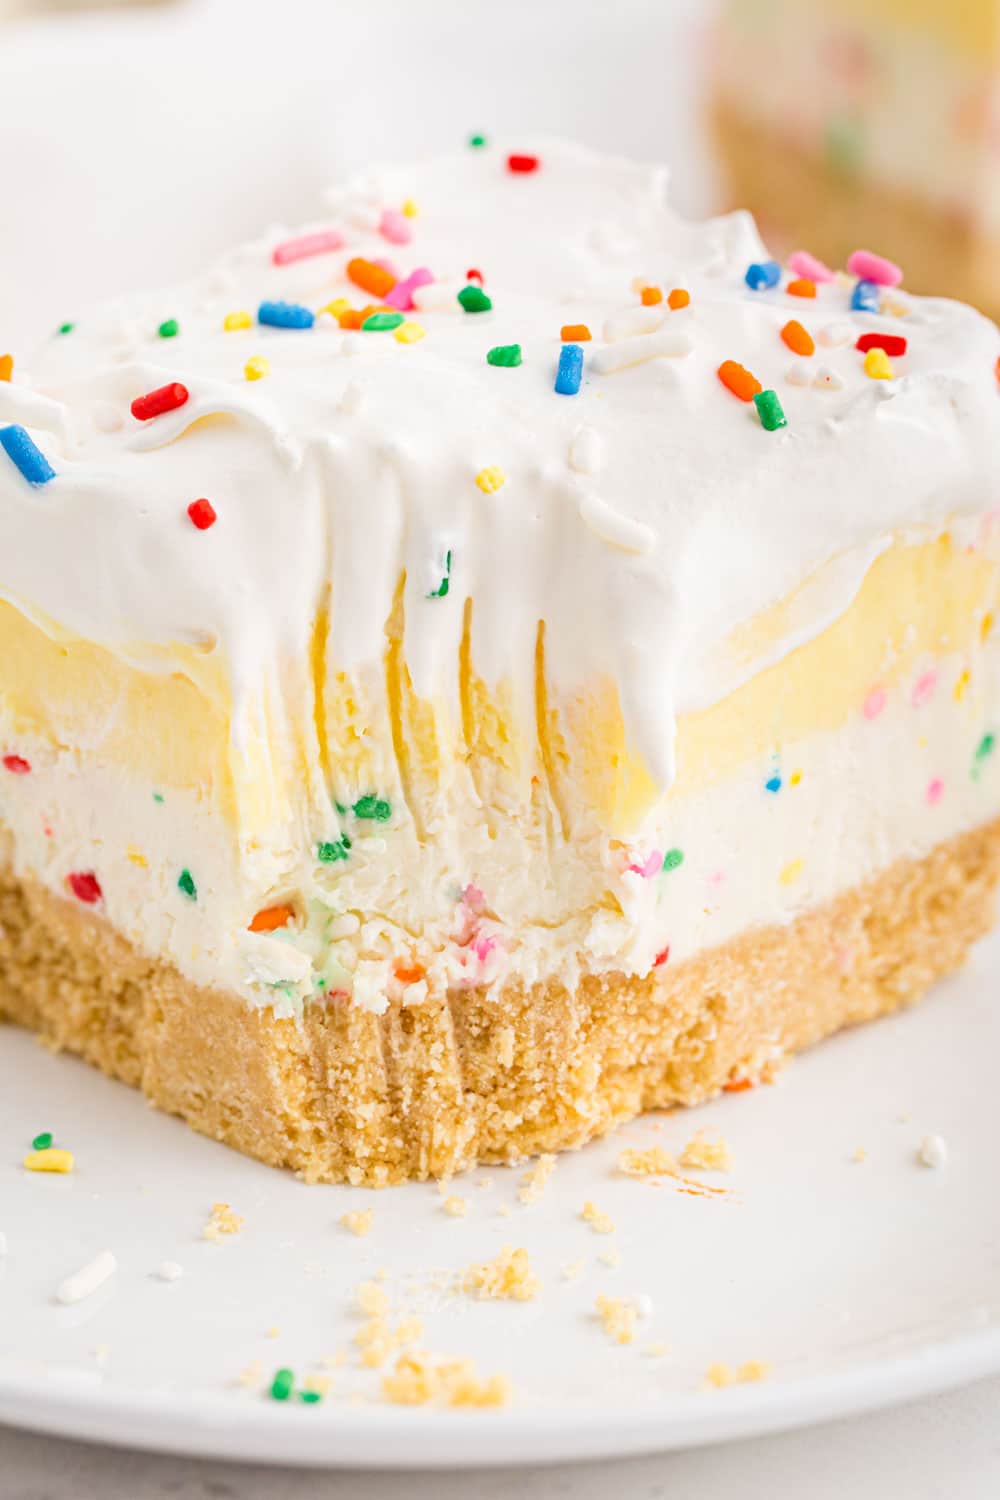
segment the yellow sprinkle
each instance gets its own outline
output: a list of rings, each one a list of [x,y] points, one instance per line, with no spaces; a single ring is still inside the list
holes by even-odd
[[[405,344],[414,343],[422,339],[425,335],[425,329],[419,322],[408,320],[394,329],[394,336],[397,341]]]
[[[970,674],[967,669],[962,671],[955,684],[954,691],[955,701],[962,702],[970,681]]]
[[[787,864],[781,872],[779,876],[779,880],[782,885],[789,886],[793,884],[801,877],[804,867],[804,859],[796,859]]]
[[[792,786],[796,786],[800,784],[804,775],[799,769],[798,771],[793,772],[789,779]]]
[[[251,327],[253,323],[252,314],[246,310],[239,310],[227,314],[223,321],[223,327],[225,331],[235,331]]]
[[[889,380],[893,379],[893,370],[891,362],[884,349],[872,348],[866,354],[864,362],[865,373],[872,379]]]
[[[46,1172],[64,1174],[72,1172],[74,1168],[74,1157],[71,1151],[58,1148],[49,1148],[28,1153],[23,1160],[23,1165],[27,1170],[35,1172]]]
[[[255,381],[270,375],[270,365],[268,359],[263,356],[252,356],[246,363],[244,369],[245,378],[249,381]]]
[[[992,612],[987,612],[983,617],[980,628],[981,641],[985,642],[991,633],[994,623],[994,617]]]
[[[148,861],[144,854],[132,845],[127,849],[127,856],[130,862],[140,867],[144,868],[148,867]]]
[[[507,480],[503,470],[498,466],[493,465],[483,469],[476,475],[476,484],[485,494],[494,493],[500,489]]]
[[[340,316],[351,308],[350,299],[345,297],[339,297],[324,305],[319,311],[329,313],[334,317],[339,319]]]
[[[417,203],[412,198],[408,198],[403,202],[401,210],[405,217],[413,218],[418,216],[419,210]]]

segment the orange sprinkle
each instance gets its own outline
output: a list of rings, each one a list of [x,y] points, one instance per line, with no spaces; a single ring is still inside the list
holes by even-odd
[[[816,283],[808,279],[800,278],[789,282],[785,289],[788,294],[806,298],[816,298]]]
[[[667,299],[669,307],[673,310],[678,310],[689,305],[690,301],[690,294],[686,289],[680,288],[673,288],[669,294]]]
[[[660,304],[663,300],[663,295],[662,291],[658,286],[652,285],[648,285],[643,288],[641,294],[641,301],[642,305],[648,306]]]
[[[396,284],[396,278],[382,267],[362,258],[354,258],[347,264],[347,274],[350,280],[373,296],[384,297]]]
[[[252,932],[270,932],[286,926],[294,918],[294,911],[292,907],[286,904],[279,904],[257,911],[249,925],[248,930]]]
[[[14,363],[12,354],[4,354],[0,356],[0,380],[9,382],[12,376]]]
[[[725,387],[741,400],[748,403],[752,401],[753,396],[762,390],[761,384],[753,375],[737,362],[733,360],[726,360],[718,368],[718,376]]]
[[[781,337],[787,347],[795,353],[807,357],[813,355],[815,351],[815,344],[813,338],[798,320],[789,320],[781,330]]]
[[[723,1091],[731,1093],[736,1093],[746,1091],[754,1087],[751,1080],[747,1078],[736,1078],[728,1080],[723,1086]]]
[[[418,963],[407,965],[401,962],[397,962],[394,967],[394,977],[401,983],[405,985],[416,983],[423,979],[426,971],[422,965]]]
[[[566,342],[579,342],[590,341],[592,336],[589,327],[583,323],[574,325],[563,325],[561,332],[561,341]]]
[[[338,316],[338,323],[341,328],[347,330],[360,330],[364,317],[361,311],[351,308],[346,308]]]

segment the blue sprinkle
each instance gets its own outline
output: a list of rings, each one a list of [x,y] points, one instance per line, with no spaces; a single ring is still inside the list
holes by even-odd
[[[755,291],[773,288],[779,284],[781,276],[781,267],[776,261],[767,261],[762,263],[752,263],[748,266],[745,276],[746,284]]]
[[[557,394],[574,395],[578,393],[581,385],[583,366],[583,350],[579,344],[570,343],[562,345],[554,389]]]
[[[877,283],[865,280],[859,280],[856,284],[851,297],[851,310],[873,313],[878,313],[880,308],[880,289]]]
[[[311,310],[304,306],[280,300],[261,302],[258,311],[258,322],[263,325],[289,329],[304,329],[312,327],[314,322],[314,315]]]
[[[12,424],[0,429],[0,444],[25,479],[33,485],[42,485],[55,478],[55,472],[23,426]]]
[[[780,775],[775,774],[765,784],[765,788],[768,792],[775,793],[779,792],[782,785],[782,781]]]

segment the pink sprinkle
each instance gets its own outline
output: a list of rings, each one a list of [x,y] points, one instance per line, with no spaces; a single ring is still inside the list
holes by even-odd
[[[94,904],[100,901],[103,895],[101,887],[94,872],[71,872],[67,877],[67,883],[77,899],[86,904]]]
[[[485,895],[479,887],[471,883],[466,885],[461,894],[462,901],[472,910],[479,911],[485,906]]]
[[[386,209],[382,215],[379,226],[379,231],[389,242],[397,244],[408,244],[412,237],[412,229],[407,217],[397,210],[393,209]]]
[[[937,673],[933,670],[929,670],[920,676],[912,689],[911,700],[914,707],[919,707],[928,702],[933,695],[937,684]]]
[[[717,888],[723,884],[726,878],[725,871],[719,870],[712,873],[709,877],[708,883],[710,887]]]
[[[653,967],[658,967],[663,965],[668,961],[670,953],[670,948],[667,944],[655,957],[653,963]]]
[[[928,785],[926,793],[926,801],[931,806],[935,806],[940,801],[944,791],[944,784],[942,779],[938,778],[933,778]]]
[[[887,694],[880,685],[871,690],[864,701],[863,708],[863,713],[866,719],[873,720],[879,716],[886,706]]]
[[[870,281],[882,286],[895,287],[903,281],[903,271],[897,264],[870,251],[859,249],[850,254],[847,264],[848,270],[860,279]]]
[[[653,850],[643,865],[631,864],[627,867],[628,871],[649,879],[660,873],[663,863],[663,854],[657,850]]]
[[[412,298],[413,291],[434,281],[434,277],[427,267],[419,267],[407,277],[396,284],[383,299],[384,303],[400,311],[411,311],[414,305]]]
[[[341,249],[344,245],[344,238],[337,230],[326,230],[300,236],[284,242],[275,247],[272,253],[272,262],[276,265],[287,265],[306,258]]]
[[[824,263],[808,251],[800,250],[793,253],[788,259],[788,267],[796,276],[819,283],[832,282],[835,278],[835,272]]]
[[[30,762],[18,755],[14,754],[8,754],[3,757],[2,762],[5,768],[10,772],[14,774],[28,774],[31,770]]]

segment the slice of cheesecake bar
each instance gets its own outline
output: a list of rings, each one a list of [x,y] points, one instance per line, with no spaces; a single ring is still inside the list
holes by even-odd
[[[988,928],[1000,865],[1000,464],[997,330],[965,306],[907,297],[890,262],[861,252],[853,271],[813,280],[771,262],[746,216],[687,226],[667,209],[663,173],[550,142],[510,152],[484,143],[422,168],[373,174],[333,194],[323,220],[239,249],[195,285],[81,315],[0,385],[0,1012],[132,1083],[202,1131],[315,1179],[387,1182],[577,1144],[649,1106],[696,1101],[762,1079],[795,1048],[915,999]]]

